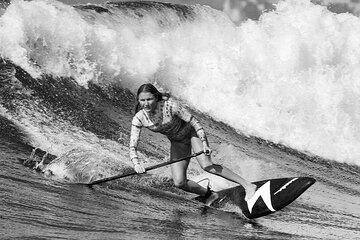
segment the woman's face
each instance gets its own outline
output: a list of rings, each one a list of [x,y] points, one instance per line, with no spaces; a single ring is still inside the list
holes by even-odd
[[[153,94],[149,92],[141,92],[138,97],[138,100],[142,109],[147,112],[154,112],[156,108],[157,104],[157,100]]]

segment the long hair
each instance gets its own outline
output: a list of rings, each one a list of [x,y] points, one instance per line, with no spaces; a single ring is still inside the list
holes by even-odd
[[[147,83],[140,86],[137,92],[136,101],[137,99],[137,104],[135,108],[135,113],[136,113],[141,110],[140,109],[139,96],[142,92],[146,92],[151,93],[153,94],[157,102],[158,102],[164,99],[166,100],[167,99],[171,96],[170,95],[169,93],[161,93],[155,86],[150,83]]]

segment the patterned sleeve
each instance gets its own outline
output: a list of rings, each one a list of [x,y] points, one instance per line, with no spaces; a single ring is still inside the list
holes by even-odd
[[[186,122],[189,122],[194,128],[199,138],[204,142],[204,141],[207,142],[207,140],[205,132],[203,128],[197,119],[185,108],[180,104],[174,101],[172,101],[172,107],[175,115],[176,115]]]
[[[141,121],[140,120],[137,115],[135,115],[132,121],[131,131],[130,140],[130,158],[134,165],[139,163],[139,161],[137,153],[137,148],[140,136],[142,125]]]

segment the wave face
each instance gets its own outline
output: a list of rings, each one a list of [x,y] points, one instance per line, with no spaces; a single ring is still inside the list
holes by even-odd
[[[9,5],[0,18],[0,53],[2,58],[20,67],[35,80],[50,76],[58,82],[58,89],[66,97],[66,90],[60,79],[68,78],[85,89],[100,87],[108,90],[113,86],[120,86],[134,92],[143,82],[152,82],[181,99],[193,108],[233,127],[242,133],[263,138],[302,151],[340,162],[360,165],[360,82],[358,77],[360,73],[360,19],[350,14],[335,14],[306,0],[291,0],[279,3],[274,11],[264,13],[258,21],[247,21],[236,27],[224,13],[200,5],[188,6],[151,2],[129,2],[71,6],[49,0],[22,1],[16,0]],[[27,114],[25,119],[17,119],[35,134],[40,127]],[[85,138],[87,143],[94,138],[94,143],[99,144],[97,138],[88,132],[74,138],[64,135],[62,139]],[[116,95],[122,103],[129,101],[129,94]],[[61,132],[61,122],[51,129]],[[10,118],[3,105],[0,112]],[[52,144],[51,148],[56,148],[55,155],[62,150]],[[71,123],[73,128],[86,125]],[[48,141],[42,141],[42,147],[47,145]],[[43,120],[51,116],[41,116]],[[46,132],[41,124],[42,133]],[[56,133],[48,133],[53,137]]]

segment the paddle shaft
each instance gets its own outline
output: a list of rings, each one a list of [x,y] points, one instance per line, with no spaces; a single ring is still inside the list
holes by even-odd
[[[204,152],[202,151],[190,155],[179,159],[172,160],[155,165],[145,168],[146,171],[152,170],[158,168],[168,165],[178,162],[195,157],[202,154]],[[118,179],[130,176],[135,175],[138,173],[134,170],[130,172],[125,174],[121,174],[106,178],[93,181],[94,182],[87,183],[88,186],[92,186],[93,185],[102,183],[117,179]]]

